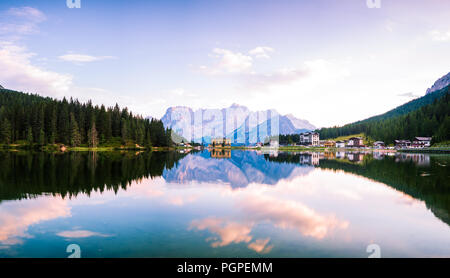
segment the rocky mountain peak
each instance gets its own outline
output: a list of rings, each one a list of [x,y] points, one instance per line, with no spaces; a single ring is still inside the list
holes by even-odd
[[[431,88],[427,89],[426,94],[432,93],[433,92],[444,88],[450,85],[450,71],[449,73],[439,79],[435,82]]]

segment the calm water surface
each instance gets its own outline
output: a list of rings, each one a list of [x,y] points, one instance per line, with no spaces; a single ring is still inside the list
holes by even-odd
[[[67,257],[66,248],[69,244],[79,244],[82,257],[367,257],[366,246],[373,244],[380,245],[382,257],[450,257],[450,155],[358,153],[262,153],[254,151],[209,152],[204,151],[195,153],[164,152],[142,153],[78,153],[60,154],[0,152],[0,257]]]

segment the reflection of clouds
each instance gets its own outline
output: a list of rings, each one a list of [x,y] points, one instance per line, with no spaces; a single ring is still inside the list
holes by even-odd
[[[348,227],[348,222],[339,220],[334,216],[327,216],[321,215],[310,208],[302,204],[302,203],[290,200],[284,200],[264,195],[256,195],[252,196],[248,196],[241,201],[239,205],[251,221],[258,222],[268,221],[272,223],[277,227],[284,229],[296,229],[303,235],[321,239],[325,237],[329,231],[335,228],[339,228],[344,229]]]
[[[195,228],[199,230],[204,230],[206,229],[213,233],[217,234],[220,238],[220,240],[213,241],[212,246],[215,247],[220,247],[228,245],[232,243],[236,243],[245,242],[247,243],[251,241],[252,237],[249,235],[251,231],[251,225],[242,224],[235,222],[229,222],[216,218],[208,218],[201,220],[196,220],[192,221],[190,228]]]
[[[67,204],[67,201],[62,199],[61,197],[46,197],[48,196],[36,199],[32,199],[17,201],[9,201],[1,204],[0,225],[0,244],[11,245],[23,243],[22,242],[21,238],[28,238],[31,236],[26,233],[29,226],[37,223],[62,217],[68,217],[71,215],[70,208]]]
[[[257,252],[260,253],[264,254],[268,253],[272,250],[273,246],[274,245],[271,245],[267,246],[267,245],[270,240],[270,238],[265,238],[267,239],[258,239],[248,245],[248,248],[252,249]]]
[[[261,239],[255,239],[252,243],[253,236],[250,235],[254,223],[242,223],[215,218],[207,218],[205,219],[192,221],[190,229],[204,230],[208,230],[212,233],[216,234],[219,237],[211,237],[206,240],[208,241],[212,241],[211,246],[214,247],[222,247],[234,243],[247,243],[248,248],[254,250],[255,252],[263,254],[268,253],[273,249],[273,245],[267,245],[271,238]]]
[[[58,236],[68,238],[80,238],[95,237],[93,236],[100,237],[110,237],[110,235],[98,233],[99,232],[94,232],[87,230],[75,230],[69,231],[71,230],[67,231],[64,231],[57,233]]]
[[[277,189],[259,188],[252,186],[247,188],[238,190],[234,190],[230,188],[224,189],[232,191],[227,194],[235,201],[236,206],[239,210],[239,215],[244,215],[239,220],[215,218],[211,217],[199,220],[192,220],[190,229],[194,228],[198,230],[207,230],[219,237],[213,239],[211,247],[222,247],[234,243],[239,243],[243,242],[248,243],[248,248],[260,253],[269,253],[272,249],[274,245],[268,245],[270,238],[262,239],[255,239],[252,243],[253,237],[251,234],[253,228],[258,224],[266,222],[272,223],[276,227],[283,229],[292,229],[297,230],[300,234],[318,239],[324,239],[333,229],[346,229],[350,223],[338,219],[333,215],[322,215],[298,201],[288,200],[276,196]]]

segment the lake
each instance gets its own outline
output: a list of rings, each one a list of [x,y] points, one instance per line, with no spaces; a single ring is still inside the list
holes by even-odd
[[[369,257],[373,246],[380,257],[450,257],[450,156],[425,154],[336,152],[309,153],[213,150],[194,152],[109,152],[89,153],[75,152],[62,154],[15,152],[0,152],[0,257],[69,257],[67,247],[72,244],[79,246],[80,257]]]

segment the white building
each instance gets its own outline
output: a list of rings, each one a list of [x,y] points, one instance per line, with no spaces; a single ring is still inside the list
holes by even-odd
[[[315,132],[307,132],[305,133],[301,133],[300,136],[300,143],[301,145],[314,146],[319,146],[320,144],[320,142],[319,133]]]
[[[337,141],[336,144],[336,148],[345,148],[345,141]]]
[[[420,148],[429,147],[431,146],[431,142],[432,138],[430,137],[415,137],[414,142],[413,140],[412,147],[415,148]]]

